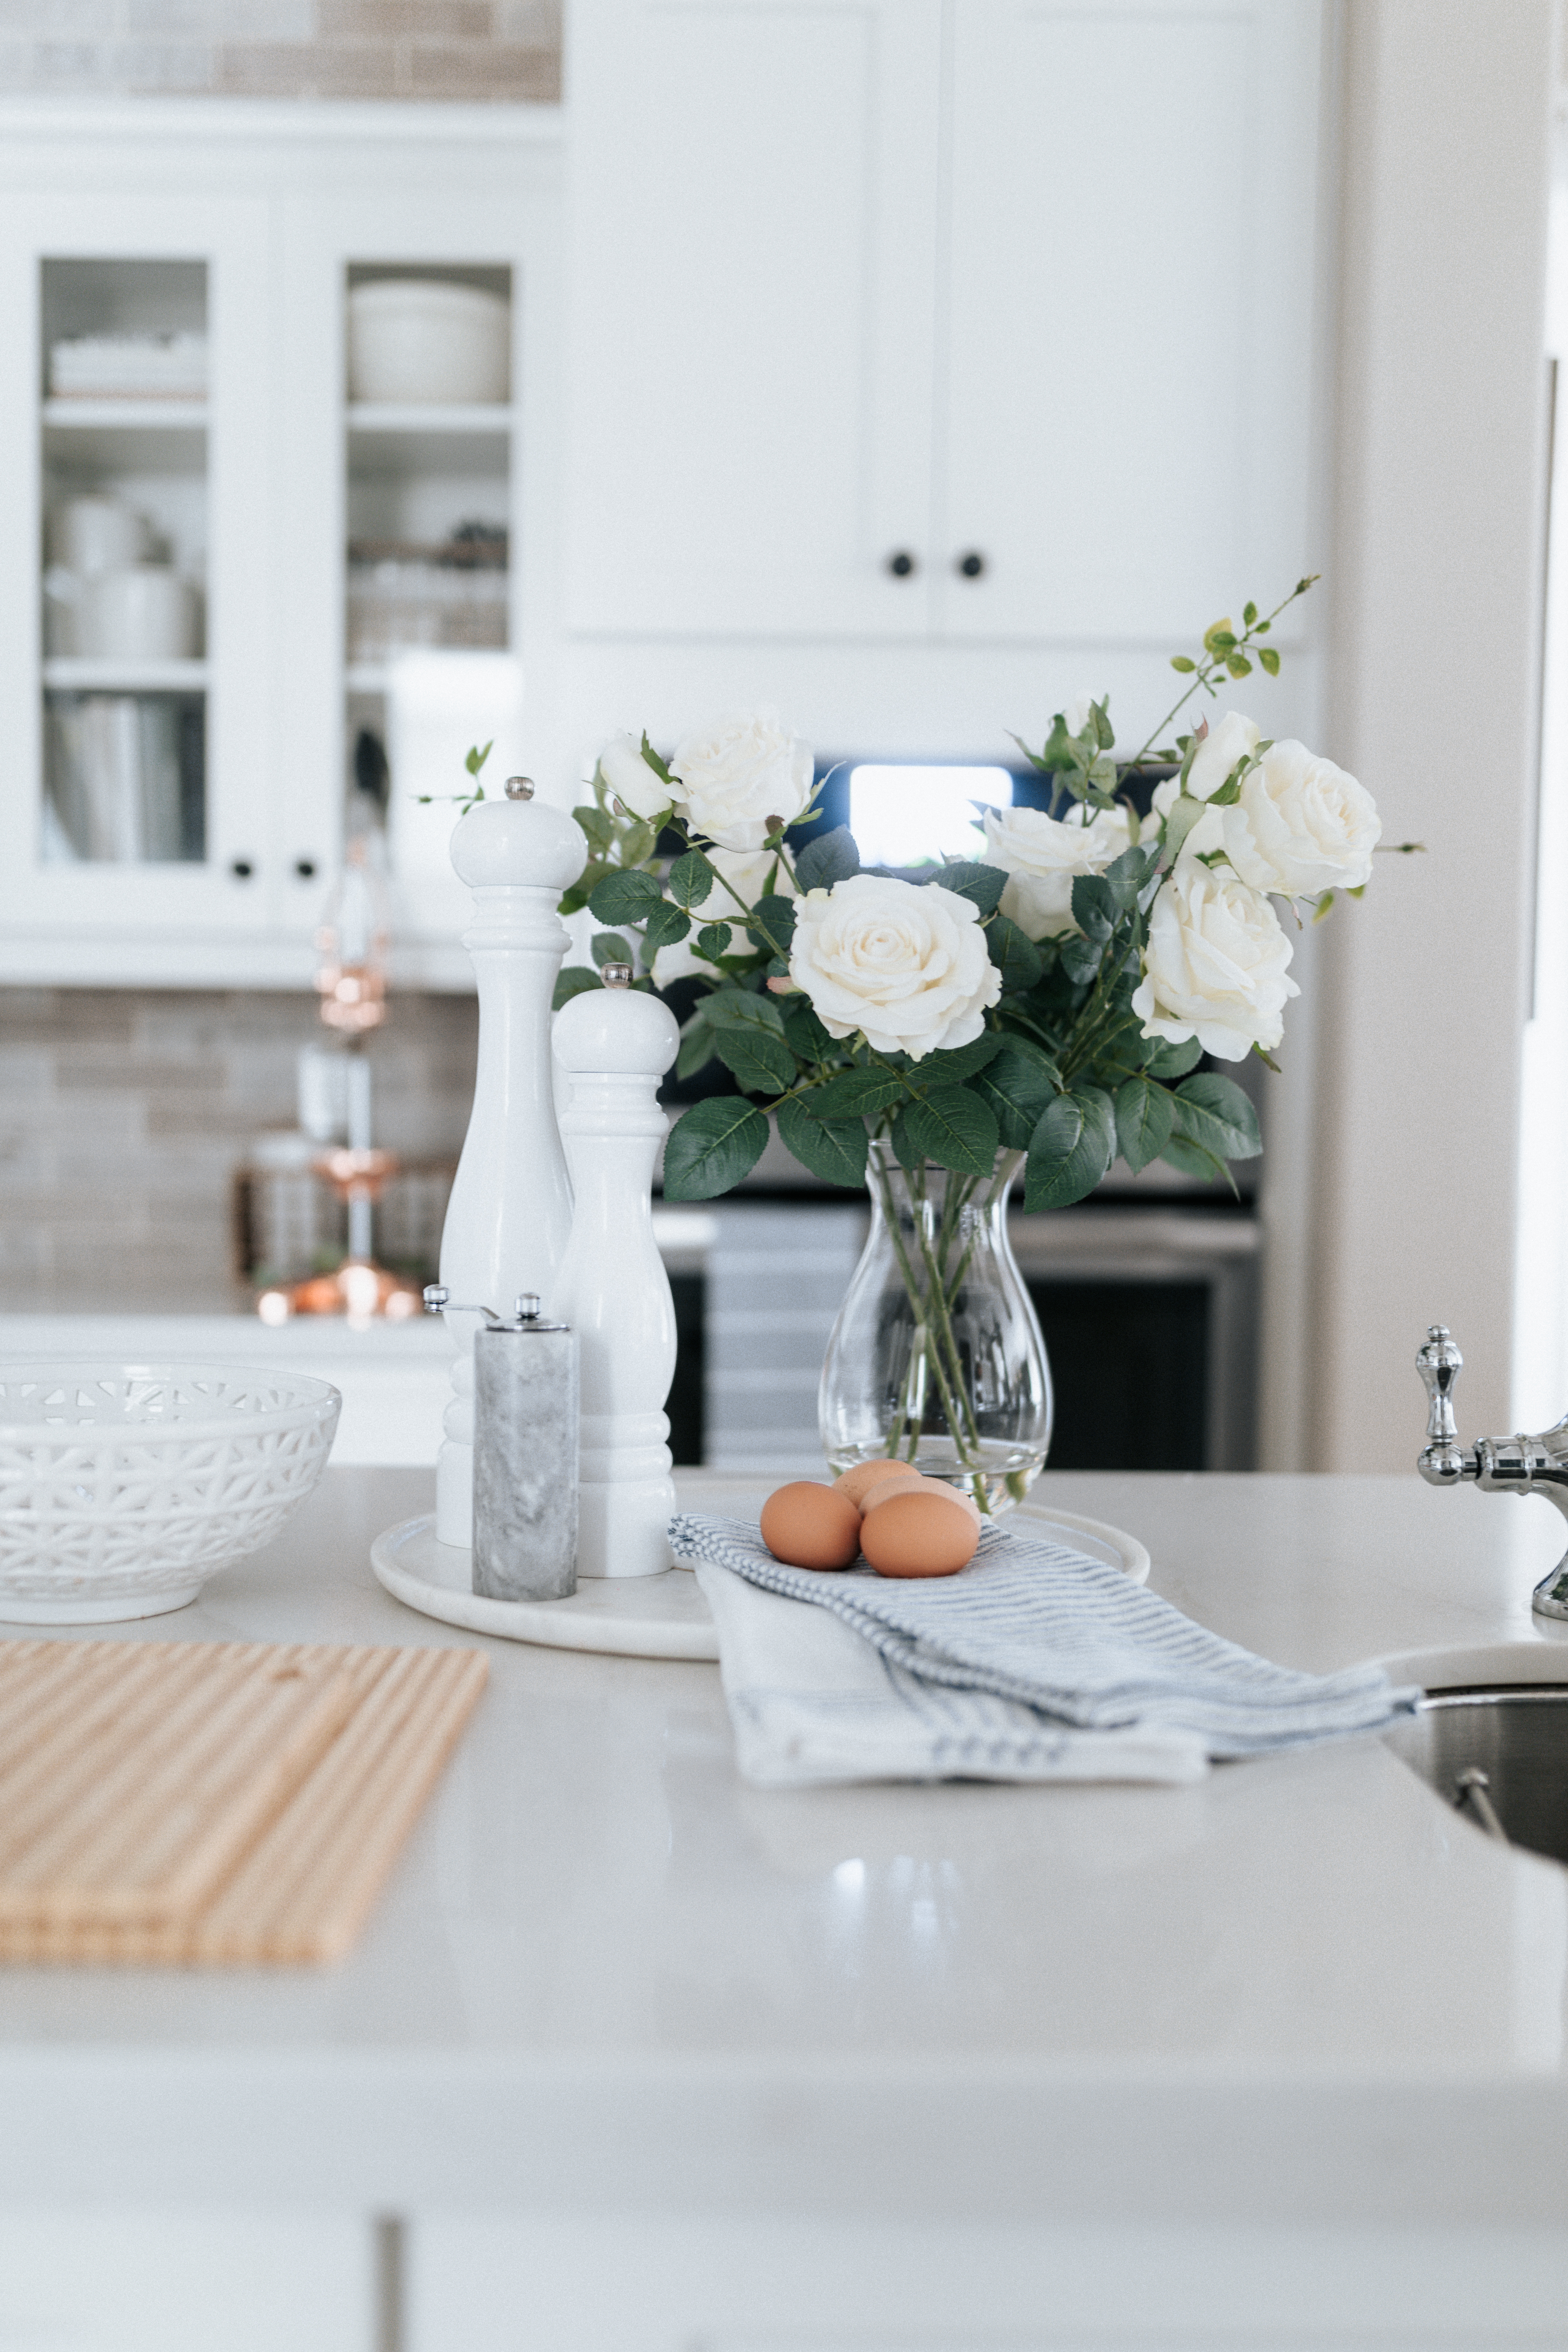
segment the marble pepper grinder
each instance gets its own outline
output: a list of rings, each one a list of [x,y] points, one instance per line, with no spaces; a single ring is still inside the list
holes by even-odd
[[[479,1050],[473,1109],[445,1219],[439,1278],[451,1298],[508,1307],[521,1293],[552,1294],[572,1229],[572,1194],[554,1108],[551,1032],[552,991],[569,940],[555,907],[587,862],[587,842],[572,816],[535,798],[530,779],[509,778],[504,800],[478,803],[454,827],[450,854],[457,875],[473,892],[477,920],[462,938],[475,965],[479,1003]],[[468,1548],[472,1542],[474,1338],[482,1318],[452,1309],[446,1321],[458,1342],[437,1475],[437,1535],[442,1543]]]
[[[665,1404],[676,1366],[676,1327],[669,1281],[652,1234],[651,1185],[657,1149],[668,1125],[656,1100],[658,1080],[677,1056],[679,1028],[670,1010],[654,994],[631,990],[632,967],[608,963],[602,989],[575,995],[555,1018],[554,1054],[573,1083],[571,1105],[561,1119],[576,1200],[568,1248],[549,1297],[552,1312],[578,1335],[581,1394],[578,1577],[628,1578],[658,1574],[670,1566],[666,1530],[675,1502]]]

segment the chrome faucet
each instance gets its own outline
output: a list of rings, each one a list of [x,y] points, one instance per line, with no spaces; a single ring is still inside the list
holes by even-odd
[[[1452,1399],[1464,1358],[1446,1326],[1433,1325],[1415,1360],[1428,1394],[1427,1443],[1417,1460],[1418,1472],[1428,1484],[1447,1489],[1472,1481],[1485,1492],[1538,1493],[1552,1502],[1568,1519],[1568,1416],[1543,1434],[1483,1438],[1468,1449],[1459,1444]],[[1531,1599],[1533,1611],[1543,1617],[1568,1621],[1568,1554],[1538,1585]]]

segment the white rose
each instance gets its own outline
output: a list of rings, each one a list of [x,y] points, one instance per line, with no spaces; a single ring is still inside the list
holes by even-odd
[[[1071,888],[1074,877],[1100,873],[1131,845],[1128,814],[1122,807],[1089,814],[1082,807],[1060,821],[1037,809],[1021,806],[984,812],[985,861],[1009,876],[1000,904],[1002,912],[1032,940],[1079,930],[1071,911]]]
[[[799,900],[790,961],[790,977],[804,990],[830,1035],[843,1039],[860,1032],[875,1050],[906,1053],[918,1061],[930,1052],[971,1043],[984,1031],[984,1012],[998,1000],[1002,976],[990,961],[977,908],[971,901],[936,884],[919,886],[893,877],[862,875],[841,881],[830,890],[811,890]]]
[[[1223,868],[1214,869],[1184,854],[1162,887],[1151,909],[1142,979],[1131,1002],[1142,1021],[1142,1034],[1180,1044],[1194,1037],[1205,1052],[1226,1060],[1243,1059],[1256,1043],[1269,1050],[1280,1042],[1284,1004],[1300,992],[1286,973],[1293,950],[1269,899]]]
[[[1229,711],[1211,729],[1194,753],[1186,782],[1186,794],[1191,799],[1205,802],[1223,786],[1238,761],[1253,755],[1261,738],[1258,725],[1241,714]],[[1224,819],[1222,811],[1213,811],[1198,818],[1182,845],[1194,856],[1207,856],[1224,846]],[[1168,817],[1182,791],[1180,779],[1170,777],[1156,787],[1152,796],[1152,810],[1162,820]]]
[[[649,821],[668,810],[675,796],[671,789],[644,758],[639,737],[622,732],[603,749],[598,764],[607,788],[632,815]]]
[[[1355,778],[1295,740],[1276,741],[1243,782],[1239,802],[1223,811],[1223,845],[1236,872],[1257,889],[1289,896],[1314,896],[1331,887],[1360,887],[1370,878],[1382,824],[1372,797]]]
[[[700,973],[714,979],[713,965],[697,957],[692,943],[699,928],[721,922],[726,933],[726,942],[719,952],[743,954],[753,950],[742,925],[740,936],[723,918],[728,914],[741,920],[735,900],[722,886],[727,881],[749,908],[761,898],[770,894],[792,898],[798,896],[795,884],[774,853],[740,854],[716,848],[708,853],[721,878],[700,906],[692,910],[693,931],[685,940],[658,950],[651,971],[655,987],[662,990],[679,978]]]
[[[765,709],[723,719],[682,740],[668,763],[679,785],[684,814],[692,830],[733,851],[758,851],[766,838],[770,816],[791,823],[805,810],[813,793],[814,760],[810,746],[787,733],[773,711]]]
[[[1262,735],[1256,722],[1235,711],[1227,712],[1209,731],[1197,749],[1189,770],[1186,788],[1189,797],[1206,801],[1221,788],[1238,762],[1254,755]]]

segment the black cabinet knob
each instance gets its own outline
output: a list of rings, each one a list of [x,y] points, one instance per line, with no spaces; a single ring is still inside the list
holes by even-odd
[[[985,559],[979,551],[972,550],[963,554],[956,562],[955,569],[963,578],[973,580],[982,576],[985,569]]]
[[[247,881],[252,877],[255,869],[252,860],[243,857],[237,857],[230,861],[230,872],[233,878],[241,881]]]
[[[317,872],[316,861],[310,857],[300,857],[295,860],[294,871],[297,877],[302,881],[313,879]]]
[[[916,559],[909,551],[900,549],[887,557],[886,567],[889,573],[896,578],[902,579],[911,576],[917,569]]]

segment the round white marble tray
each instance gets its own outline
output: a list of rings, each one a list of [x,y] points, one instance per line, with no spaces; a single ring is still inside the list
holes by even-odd
[[[649,1578],[584,1580],[568,1599],[541,1602],[507,1602],[472,1593],[470,1552],[437,1542],[433,1514],[405,1521],[382,1532],[372,1545],[371,1564],[379,1581],[394,1597],[423,1613],[466,1629],[542,1645],[605,1654],[703,1661],[718,1660],[717,1634],[695,1576],[682,1567]],[[1093,1518],[1026,1503],[1013,1515],[1047,1538],[1054,1533],[1091,1557],[1124,1570],[1137,1583],[1146,1582],[1152,1563],[1146,1548],[1131,1535]],[[679,1497],[680,1507],[739,1516],[748,1503],[752,1516],[769,1489],[766,1480],[705,1477]]]

